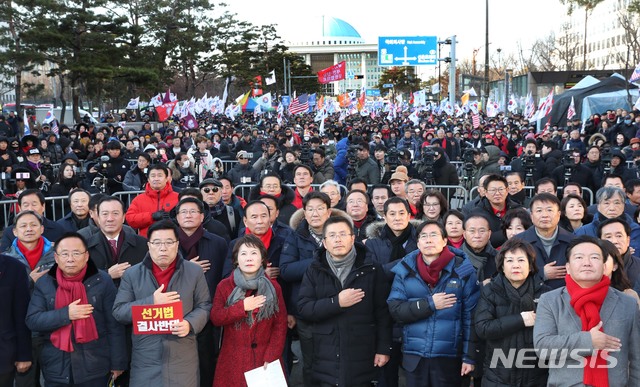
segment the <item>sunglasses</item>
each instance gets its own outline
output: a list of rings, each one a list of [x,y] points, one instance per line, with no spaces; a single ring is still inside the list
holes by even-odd
[[[202,188],[202,190],[203,192],[208,194],[209,193],[214,193],[218,192],[219,188],[214,186],[215,187],[208,187]]]

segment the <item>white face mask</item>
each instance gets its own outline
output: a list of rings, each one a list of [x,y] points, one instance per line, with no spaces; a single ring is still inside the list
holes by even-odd
[[[140,143],[138,142],[134,142],[134,145],[135,149],[139,149],[140,145]]]
[[[183,168],[189,168],[190,164],[190,160],[187,160],[183,162]]]

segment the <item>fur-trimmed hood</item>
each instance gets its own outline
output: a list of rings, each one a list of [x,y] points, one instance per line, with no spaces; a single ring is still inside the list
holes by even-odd
[[[299,209],[290,217],[289,225],[293,230],[297,230],[297,229],[305,219],[304,216],[304,209]],[[345,211],[339,210],[335,208],[331,208],[331,217],[337,216],[341,216],[351,220],[351,218]]]
[[[386,222],[385,220],[381,220],[370,224],[366,229],[366,234],[369,239],[376,238],[380,238]],[[423,221],[415,219],[411,219],[409,224],[412,225],[416,229]]]

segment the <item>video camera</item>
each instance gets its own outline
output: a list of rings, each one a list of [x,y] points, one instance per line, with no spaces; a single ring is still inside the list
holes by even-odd
[[[603,166],[603,169],[605,174],[609,174],[611,171],[611,163],[613,156],[612,149],[609,147],[604,147],[601,151],[601,162]]]
[[[435,162],[436,152],[433,148],[427,147],[422,149],[422,158],[419,164],[419,172],[420,176],[425,183],[429,185],[435,184],[434,175],[434,166]]]
[[[301,153],[299,158],[301,163],[305,165],[311,166],[313,169],[313,153],[308,143],[305,143],[301,145]]]
[[[397,149],[396,147],[391,147],[385,155],[384,159],[384,163],[389,166],[389,170],[394,171],[399,164],[400,166],[400,153]]]

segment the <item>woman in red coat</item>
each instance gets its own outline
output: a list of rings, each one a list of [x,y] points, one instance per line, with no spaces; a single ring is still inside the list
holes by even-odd
[[[287,328],[287,314],[280,286],[275,280],[271,280],[265,274],[267,251],[260,237],[250,234],[239,238],[232,252],[232,258],[235,268],[232,275],[220,282],[216,290],[211,313],[211,320],[215,326],[223,326],[223,341],[216,368],[213,387],[246,386],[244,373],[248,371],[280,359],[283,352]]]

